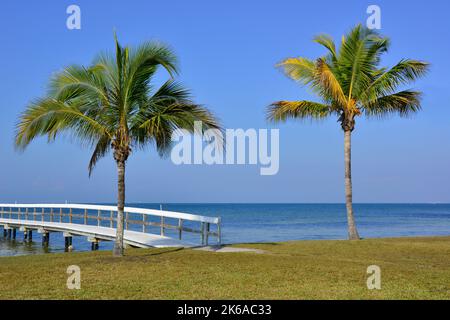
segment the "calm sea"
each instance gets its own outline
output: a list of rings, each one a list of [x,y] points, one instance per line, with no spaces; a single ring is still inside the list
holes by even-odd
[[[275,242],[293,240],[346,239],[346,213],[344,204],[165,204],[164,210],[183,212],[209,216],[221,216],[223,223],[223,243]],[[441,236],[450,235],[450,204],[356,204],[354,206],[358,228],[361,236],[365,238],[421,236]],[[23,237],[22,233],[18,232],[16,241],[4,239],[0,234],[0,256],[32,254],[47,252],[64,252],[64,244],[62,234],[51,233],[50,247],[46,249],[42,248],[40,235],[34,231],[33,238],[34,242],[30,244],[22,242]],[[90,250],[90,246],[84,237],[77,237],[73,239],[73,244],[76,251],[85,251]],[[131,204],[129,206],[159,209],[159,204]],[[112,249],[112,243],[102,242],[99,248],[107,250]],[[199,243],[199,234],[184,239]]]

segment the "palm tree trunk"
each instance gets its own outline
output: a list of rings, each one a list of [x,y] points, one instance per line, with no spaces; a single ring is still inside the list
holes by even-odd
[[[125,161],[121,161],[117,161],[118,177],[118,203],[117,205],[118,209],[117,216],[116,237],[113,251],[113,255],[119,257],[124,256],[124,240],[123,242],[124,234],[124,218],[125,196]]]
[[[345,162],[345,183],[346,203],[348,226],[348,235],[350,240],[359,240],[360,238],[356,226],[354,218],[352,202],[352,187],[351,164],[351,130],[344,130],[344,140]]]

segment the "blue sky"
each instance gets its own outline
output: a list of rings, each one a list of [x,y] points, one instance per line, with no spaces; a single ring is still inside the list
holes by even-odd
[[[327,33],[338,39],[354,25],[367,19],[366,9],[369,4],[378,4],[382,11],[382,33],[391,37],[393,45],[383,64],[390,66],[402,58],[422,59],[432,63],[432,73],[412,86],[424,91],[423,111],[410,119],[393,118],[381,121],[358,119],[353,141],[354,202],[450,202],[450,67],[449,16],[450,6],[448,1],[313,1],[213,1],[207,0],[185,1],[91,1],[85,0],[36,1],[1,1],[0,26],[2,46],[0,53],[1,89],[0,146],[0,202],[63,202],[113,202],[116,198],[116,169],[111,157],[102,160],[92,177],[88,178],[87,165],[91,152],[65,138],[49,145],[45,139],[36,140],[24,153],[17,153],[13,147],[14,127],[18,116],[30,100],[43,94],[52,73],[71,63],[88,64],[98,52],[113,49],[113,32],[115,28],[122,43],[134,45],[148,39],[157,39],[167,43],[175,49],[181,64],[181,81],[193,91],[196,101],[206,105],[218,115],[227,128],[270,128],[264,117],[265,107],[274,101],[282,99],[315,99],[307,91],[283,76],[273,65],[282,59],[291,56],[319,57],[324,51],[310,40],[318,33]],[[280,126],[280,170],[277,176],[260,176],[257,166],[175,166],[168,159],[160,160],[152,149],[134,154],[128,163],[127,180],[127,198],[131,202],[343,202],[343,135],[335,118],[320,123],[292,122]],[[66,29],[66,8],[71,4],[79,4],[82,14],[82,30]]]

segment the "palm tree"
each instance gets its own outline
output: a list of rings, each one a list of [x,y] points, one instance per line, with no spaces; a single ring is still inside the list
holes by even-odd
[[[283,122],[289,118],[302,119],[323,119],[335,114],[344,132],[345,174],[345,181],[346,203],[349,240],[360,239],[355,223],[352,204],[351,147],[351,135],[355,127],[355,119],[363,114],[369,117],[376,117],[380,118],[388,115],[397,114],[401,116],[407,116],[420,110],[421,106],[420,102],[421,92],[410,90],[399,90],[400,86],[408,84],[425,74],[429,67],[428,63],[416,60],[404,59],[391,68],[379,68],[381,56],[388,51],[390,42],[388,38],[380,36],[377,32],[358,25],[351,30],[347,36],[343,37],[339,51],[332,38],[326,35],[318,36],[313,40],[327,49],[327,54],[314,61],[303,57],[289,58],[278,64],[287,76],[303,85],[308,87],[321,98],[322,102],[302,101],[280,101],[272,104],[268,109],[268,120],[276,122]]]
[[[37,137],[47,135],[49,140],[53,140],[60,134],[69,134],[94,149],[89,165],[89,176],[99,160],[111,151],[117,166],[118,174],[118,194],[117,233],[113,252],[114,256],[123,256],[124,250],[123,241],[124,227],[125,185],[125,169],[127,160],[134,149],[142,149],[152,143],[161,156],[168,153],[171,145],[171,136],[174,131],[182,129],[194,132],[194,121],[201,121],[203,130],[214,129],[220,130],[220,125],[213,115],[205,108],[192,102],[189,91],[171,78],[155,91],[150,84],[157,70],[162,66],[171,76],[177,73],[177,58],[167,46],[154,42],[147,42],[135,48],[122,47],[115,36],[115,55],[100,54],[89,67],[74,65],[66,68],[52,78],[48,95],[31,103],[20,117],[17,127],[16,146],[20,149],[24,149]]]

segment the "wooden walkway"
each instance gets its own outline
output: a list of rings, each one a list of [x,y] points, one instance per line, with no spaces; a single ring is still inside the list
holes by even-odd
[[[114,241],[116,233],[116,230],[111,228],[88,225],[83,225],[66,223],[50,222],[44,222],[9,219],[0,219],[0,225],[7,229],[12,228],[20,229],[35,230],[39,233],[54,232],[63,232],[67,236],[85,236],[91,239],[94,239],[102,241]],[[157,247],[155,248],[174,247],[193,247],[195,244],[175,239],[169,237],[127,230],[124,231],[124,242],[131,246],[142,248]]]
[[[85,236],[92,244],[92,249],[97,250],[99,241],[114,241],[116,236],[117,214],[117,208],[113,206],[106,206],[71,204],[58,205],[54,204],[0,204],[0,224],[4,230],[4,237],[16,238],[17,230],[24,232],[24,240],[32,241],[32,231],[36,231],[42,235],[43,244],[48,246],[50,233],[61,231],[64,235],[66,248],[71,247],[73,236]],[[128,245],[140,248],[188,247],[207,246],[210,237],[216,237],[218,246],[221,244],[221,223],[220,218],[203,216],[159,210],[126,207],[125,212],[125,221],[124,242]],[[183,231],[198,234],[201,244],[185,241],[182,237]],[[149,233],[148,230],[155,227],[160,230],[160,234]],[[170,237],[165,234],[170,230],[175,231],[176,237]],[[198,229],[192,226],[195,224],[201,225]],[[215,230],[211,230],[211,225],[216,225]],[[171,220],[176,223],[170,224]]]

